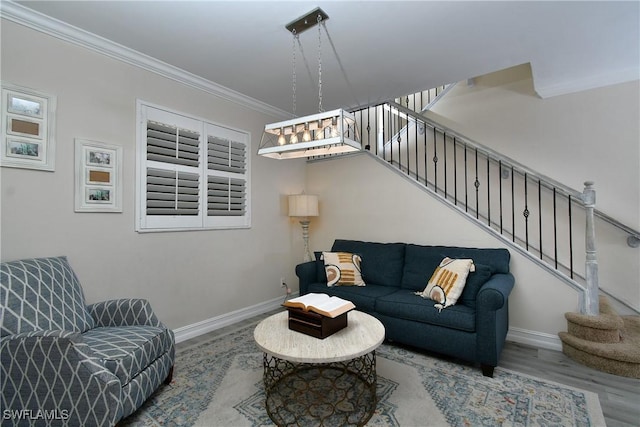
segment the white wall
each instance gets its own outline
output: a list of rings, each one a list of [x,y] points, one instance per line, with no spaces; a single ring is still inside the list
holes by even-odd
[[[172,328],[188,325],[279,297],[283,293],[278,285],[282,276],[290,283],[295,282],[294,266],[298,260],[298,228],[287,219],[282,195],[303,191],[305,161],[280,162],[259,157],[256,153],[264,125],[273,118],[135,67],[7,21],[2,19],[1,72],[3,81],[58,95],[56,172],[1,168],[1,256],[3,261],[30,257],[67,255],[82,283],[89,302],[122,297],[140,297],[149,299],[160,318]],[[243,230],[198,231],[138,234],[134,230],[135,111],[136,97],[221,124],[249,131],[252,139],[252,228]],[[74,138],[82,138],[124,146],[123,213],[74,213]]]

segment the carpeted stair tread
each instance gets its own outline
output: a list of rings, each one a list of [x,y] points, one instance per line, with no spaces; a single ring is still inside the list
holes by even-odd
[[[565,317],[568,321],[577,325],[583,326],[588,328],[606,330],[618,330],[624,328],[624,323],[622,319],[613,308],[606,297],[602,296],[599,299],[599,315],[587,315],[571,312],[565,313]]]
[[[606,297],[601,296],[599,301],[600,305],[600,314],[594,316],[584,315],[577,313],[565,313],[568,325],[568,332],[560,332],[559,336],[562,342],[563,353],[575,360],[587,366],[609,373],[634,378],[640,378],[640,316],[621,316],[616,313]]]
[[[635,316],[623,316],[625,327],[622,332],[622,340],[618,343],[598,343],[581,339],[564,332],[559,333],[562,342],[563,353],[578,362],[595,369],[617,375],[633,378],[640,378],[640,316]]]
[[[617,343],[598,343],[591,341],[581,339],[573,336],[566,332],[560,332],[559,335],[562,342],[568,344],[577,349],[591,354],[613,360],[640,364],[640,340],[636,339],[634,340],[626,339]]]

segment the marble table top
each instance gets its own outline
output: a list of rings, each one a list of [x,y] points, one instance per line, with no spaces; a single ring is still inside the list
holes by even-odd
[[[281,359],[301,363],[329,363],[350,360],[368,353],[374,350],[383,342],[385,335],[385,329],[381,322],[374,317],[362,312],[353,310],[348,313],[348,323],[347,327],[324,339],[320,339],[288,329],[288,312],[286,311],[270,316],[259,323],[254,331],[254,338],[259,348],[264,352]]]

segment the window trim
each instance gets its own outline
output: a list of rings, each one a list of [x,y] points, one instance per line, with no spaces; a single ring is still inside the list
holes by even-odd
[[[135,191],[135,230],[140,233],[154,232],[229,229],[244,229],[251,228],[251,136],[250,132],[224,125],[199,117],[137,99],[136,104],[136,148]],[[147,135],[147,120],[179,127],[183,124],[186,129],[196,130],[200,133],[199,164],[197,171],[199,175],[199,211],[197,215],[191,216],[170,215],[156,216],[146,214],[147,192],[147,168],[157,168],[163,170],[173,170],[192,173],[194,168],[146,159]],[[225,177],[244,180],[244,213],[240,215],[207,216],[207,185],[209,176]],[[207,149],[209,137],[216,137],[245,144],[245,166],[244,173],[222,171],[208,168]]]

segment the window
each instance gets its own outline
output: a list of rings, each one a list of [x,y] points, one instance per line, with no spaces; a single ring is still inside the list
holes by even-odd
[[[140,232],[149,231],[231,228],[250,228],[250,135],[245,132],[217,125],[179,113],[138,101],[136,191],[136,230]]]

